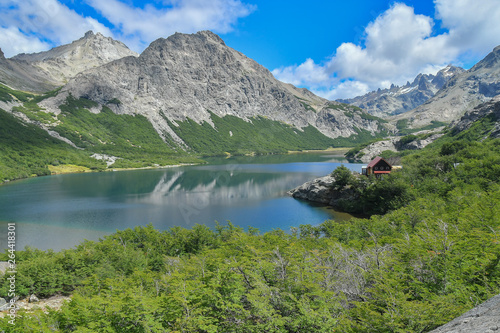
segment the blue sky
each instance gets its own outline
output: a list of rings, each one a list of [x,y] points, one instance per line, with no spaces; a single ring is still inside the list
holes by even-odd
[[[125,0],[0,0],[0,46],[7,57],[23,52],[39,52],[77,39],[90,29],[121,41],[140,54],[155,38],[166,37],[175,32],[192,33],[201,30],[211,30],[221,36],[228,45],[252,58],[273,72],[278,79],[309,89],[322,96],[331,99],[353,97],[378,88],[388,87],[391,83],[403,84],[412,79],[419,73],[433,73],[450,63],[468,68],[481,59],[500,42],[500,0],[405,0],[400,1],[370,0],[343,1],[335,0],[286,0],[157,0],[147,1]]]

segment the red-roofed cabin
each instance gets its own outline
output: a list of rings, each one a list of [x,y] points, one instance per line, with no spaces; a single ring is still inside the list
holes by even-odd
[[[384,174],[388,174],[391,173],[392,167],[386,160],[379,156],[378,156],[372,160],[366,167],[364,165],[362,168],[362,174],[368,176],[373,174],[377,177],[379,177]]]

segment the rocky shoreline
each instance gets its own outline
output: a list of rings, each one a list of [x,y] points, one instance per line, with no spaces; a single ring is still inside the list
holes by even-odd
[[[328,205],[338,209],[341,201],[350,200],[357,200],[358,196],[355,191],[348,188],[340,191],[335,190],[332,188],[335,178],[329,175],[317,178],[311,181],[305,183],[287,192],[287,194],[294,198]]]

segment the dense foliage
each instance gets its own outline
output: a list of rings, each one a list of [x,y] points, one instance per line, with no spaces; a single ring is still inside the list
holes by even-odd
[[[310,125],[301,131],[290,125],[262,117],[256,117],[246,121],[240,118],[229,115],[220,117],[210,112],[214,126],[206,122],[199,124],[189,118],[183,122],[177,122],[178,126],[171,126],[179,137],[183,139],[189,147],[200,154],[209,155],[220,155],[226,153],[237,155],[252,153],[284,153],[291,150],[316,149],[325,149],[335,144],[333,140],[327,137]]]
[[[190,230],[175,228],[161,232],[150,226],[120,231],[98,242],[86,241],[73,249],[56,252],[28,249],[18,253],[17,286],[20,295],[36,294],[43,297],[55,294],[72,294],[72,300],[59,311],[19,313],[15,326],[8,325],[6,318],[0,322],[7,332],[426,332],[450,320],[500,291],[500,139],[481,142],[447,140],[438,145],[403,158],[404,170],[371,185],[385,189],[371,198],[389,209],[386,214],[340,222],[327,221],[318,226],[304,225],[288,233],[278,230],[261,235],[252,227],[246,232],[230,224],[211,230],[199,224]],[[383,195],[392,185],[405,190],[388,201]],[[5,296],[8,283],[4,278],[0,285],[0,295]]]
[[[10,114],[0,109],[0,181],[29,177],[33,175],[46,175],[50,174],[49,165],[68,164],[77,164],[92,169],[100,170],[105,168],[105,163],[90,158],[89,154],[80,150],[73,148],[68,144],[51,136],[45,131],[34,125],[23,123]]]

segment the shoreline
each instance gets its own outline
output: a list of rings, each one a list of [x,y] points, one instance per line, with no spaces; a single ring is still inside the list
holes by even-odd
[[[200,165],[204,163],[182,163],[180,164],[176,164],[160,166],[155,166],[132,168],[114,168],[116,169],[111,168],[103,170],[93,170],[87,167],[79,166],[74,165],[75,169],[71,171],[59,171],[61,172],[51,170],[51,175],[46,175],[38,176],[38,175],[22,178],[11,180],[7,180],[0,182],[0,186],[8,184],[15,182],[33,178],[45,177],[59,175],[63,175],[83,173],[113,172],[128,171],[138,170],[155,169],[162,169],[178,167],[187,166]]]
[[[181,164],[176,164],[160,166],[153,166],[133,168],[109,168],[102,170],[93,170],[87,167],[69,164],[58,166],[47,166],[51,173],[50,175],[37,176],[37,175],[24,178],[0,181],[0,186],[14,182],[27,179],[34,178],[57,175],[70,174],[84,173],[107,172],[132,171],[133,170],[161,169],[178,167],[187,166],[200,165],[205,163],[179,163]],[[325,153],[332,152],[346,152],[351,148],[345,147],[329,147],[331,148],[315,150],[313,149],[298,151],[289,151],[282,153],[270,153],[265,155],[280,155],[303,154]],[[226,155],[214,156],[209,157],[214,157],[228,158],[238,155],[232,155],[226,152]],[[262,156],[254,153],[252,154],[246,154],[243,156]],[[68,171],[60,171],[57,169],[62,169],[66,167]],[[343,156],[343,154],[338,156]]]

